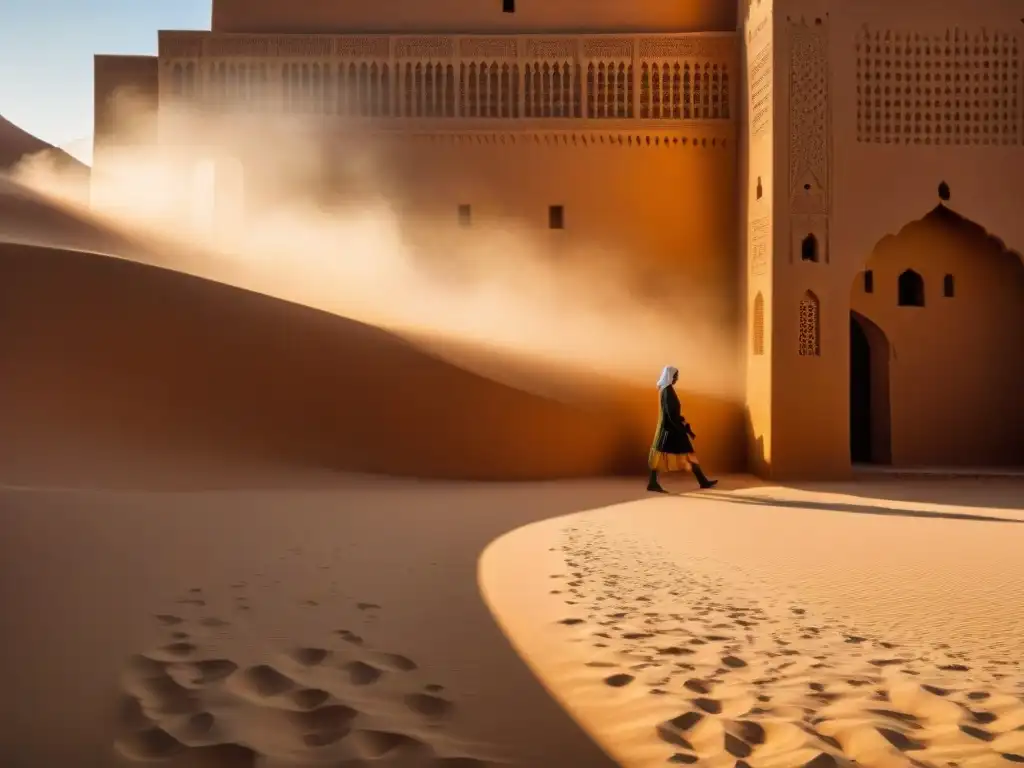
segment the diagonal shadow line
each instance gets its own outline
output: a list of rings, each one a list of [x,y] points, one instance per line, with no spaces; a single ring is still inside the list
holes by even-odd
[[[950,520],[958,520],[978,522],[1024,523],[1024,520],[966,513],[951,513],[914,509],[905,509],[867,505],[777,499],[768,497],[758,498],[737,496],[720,493],[703,491],[698,495],[703,498],[710,497],[718,501],[740,504],[802,509],[810,509],[845,513]]]

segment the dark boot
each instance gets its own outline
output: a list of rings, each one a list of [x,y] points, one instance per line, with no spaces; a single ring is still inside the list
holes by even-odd
[[[650,470],[649,481],[646,489],[650,492],[663,493],[667,493],[660,485],[658,481],[658,474],[656,470]]]
[[[692,471],[695,477],[698,481],[701,489],[709,489],[714,487],[718,484],[718,480],[709,480],[704,473],[701,467],[698,463],[692,463]]]

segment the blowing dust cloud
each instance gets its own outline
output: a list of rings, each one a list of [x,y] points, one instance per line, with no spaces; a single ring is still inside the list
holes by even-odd
[[[143,244],[155,263],[372,324],[421,341],[462,345],[540,364],[572,376],[589,376],[652,387],[663,364],[682,368],[684,390],[722,397],[736,397],[737,359],[731,297],[693,283],[669,287],[670,299],[645,296],[632,268],[644,255],[584,239],[576,231],[553,247],[550,231],[518,220],[474,219],[469,227],[460,227],[455,206],[446,217],[410,207],[403,157],[384,135],[342,125],[326,130],[320,122],[227,110],[212,114],[161,106],[158,143],[153,143],[154,117],[135,117],[114,148],[98,148],[90,193],[46,162],[25,162],[13,173],[16,181]],[[572,228],[572,209],[566,211],[567,227]],[[132,114],[127,100],[120,107]]]

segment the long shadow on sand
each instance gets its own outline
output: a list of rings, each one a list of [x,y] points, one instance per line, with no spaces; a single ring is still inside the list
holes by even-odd
[[[871,505],[864,505],[835,502],[819,502],[815,501],[743,496],[703,492],[700,497],[710,497],[717,501],[758,506],[797,509],[806,509],[855,514],[970,521],[977,522],[1024,523],[1024,520],[969,513],[943,512],[930,510],[910,509]]]
[[[444,684],[443,696],[452,703],[451,735],[493,745],[517,767],[614,766],[547,694],[498,629],[477,588],[479,552],[502,534],[536,521],[641,498],[636,482],[611,480],[534,483],[461,483],[371,478],[334,477],[334,487],[301,488],[302,478],[279,477],[276,491],[224,491],[207,493],[0,491],[0,597],[9,627],[0,671],[6,694],[20,704],[0,725],[0,763],[7,765],[79,765],[83,755],[112,754],[102,706],[128,657],[146,652],[170,630],[194,631],[186,623],[160,628],[153,617],[167,621],[192,611],[199,652],[205,652],[203,637],[247,624],[257,626],[251,640],[218,648],[218,662],[244,676],[262,646],[346,648],[334,633],[350,627],[366,638],[368,651],[378,647],[413,658],[425,682]],[[87,653],[66,654],[62,639],[70,637]],[[212,616],[232,625],[210,631],[201,625]],[[62,722],[62,739],[54,739],[45,723]],[[365,616],[372,607],[381,617]]]
[[[934,476],[917,479],[907,477],[879,478],[849,483],[806,483],[786,484],[792,488],[813,492],[828,492],[873,499],[884,502],[891,501],[971,507],[1024,510],[1024,477],[1018,479],[1007,477],[950,477]]]

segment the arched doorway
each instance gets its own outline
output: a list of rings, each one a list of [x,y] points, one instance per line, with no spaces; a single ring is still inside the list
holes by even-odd
[[[891,460],[891,441],[889,383],[889,345],[885,335],[879,327],[859,313],[850,311],[850,444],[851,462],[855,464],[889,464]]]
[[[850,338],[851,458],[854,462],[891,463],[903,467],[1024,466],[1024,399],[1020,396],[1024,359],[1017,351],[1024,348],[1024,264],[1018,254],[1008,251],[1003,243],[976,224],[941,205],[878,243],[852,287]],[[887,413],[879,413],[878,397],[889,397]],[[888,455],[882,418],[890,419]]]

